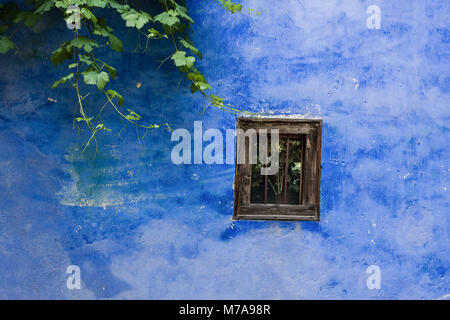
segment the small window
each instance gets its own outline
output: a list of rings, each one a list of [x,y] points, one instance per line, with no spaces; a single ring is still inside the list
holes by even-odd
[[[320,215],[320,181],[322,120],[310,119],[270,118],[238,118],[237,123],[237,158],[235,182],[234,187],[235,199],[233,219],[238,220],[246,219],[255,220],[308,220],[319,221]]]

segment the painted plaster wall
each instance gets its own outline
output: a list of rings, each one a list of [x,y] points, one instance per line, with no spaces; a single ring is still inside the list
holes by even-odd
[[[65,71],[52,68],[47,55],[69,32],[62,23],[38,37],[21,34],[26,44],[19,55],[0,58],[0,298],[153,298],[263,298],[268,299],[339,298],[382,298],[435,299],[449,296],[449,281],[449,110],[450,5],[448,1],[311,0],[243,1],[244,6],[264,11],[261,16],[228,14],[216,6],[188,0],[195,21],[193,38],[205,56],[201,64],[218,94],[248,110],[319,117],[324,119],[322,155],[321,222],[232,222],[234,165],[173,165],[170,160],[170,132],[152,130],[139,145],[133,126],[120,134],[121,124],[111,113],[105,115],[116,134],[100,138],[100,151],[94,162],[91,153],[80,153],[89,133],[72,131],[73,92],[68,86],[52,91],[49,85]],[[167,64],[156,74],[157,58],[165,57],[169,53],[152,43],[150,54],[132,53],[137,41],[134,33],[127,33],[127,52],[123,55],[104,55],[120,72],[114,87],[126,93],[127,102],[152,123],[170,122],[174,128],[193,130],[193,121],[202,119],[204,128],[234,129],[236,117],[209,107],[204,114],[202,99],[190,95],[185,85]],[[82,290],[66,289],[66,267],[73,264],[81,267]],[[381,7],[381,30],[368,30],[366,8],[373,3]],[[381,268],[381,290],[368,290],[366,268],[374,264]],[[93,94],[91,104],[96,107],[102,101]],[[57,103],[48,103],[47,98],[57,99]]]

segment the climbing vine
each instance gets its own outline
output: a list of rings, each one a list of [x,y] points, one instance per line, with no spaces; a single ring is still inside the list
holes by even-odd
[[[14,52],[18,47],[14,42],[13,26],[33,27],[37,21],[50,12],[55,10],[60,12],[63,20],[73,19],[73,7],[78,10],[80,26],[71,28],[73,31],[72,38],[64,42],[52,52],[50,59],[55,67],[69,61],[67,74],[52,84],[53,89],[65,83],[72,85],[76,94],[76,107],[74,111],[74,124],[84,123],[91,133],[83,151],[94,141],[97,150],[97,136],[100,132],[111,131],[102,120],[101,114],[106,106],[110,106],[122,120],[135,126],[137,131],[141,128],[146,130],[163,126],[170,129],[169,124],[144,124],[141,116],[131,108],[125,107],[124,96],[113,88],[112,81],[117,75],[117,69],[95,55],[96,48],[105,47],[117,52],[123,52],[123,43],[105,18],[107,12],[112,10],[122,19],[126,27],[134,29],[148,41],[167,39],[174,52],[160,63],[171,60],[178,69],[190,81],[190,91],[194,93],[198,92],[213,106],[232,113],[238,113],[242,111],[224,102],[224,99],[211,93],[212,88],[201,71],[196,66],[197,59],[202,59],[202,55],[189,38],[189,32],[194,21],[190,16],[184,2],[180,0],[153,0],[160,4],[160,13],[155,15],[133,6],[132,1],[100,0],[27,0],[28,10],[21,10],[13,1],[0,6],[0,53]],[[96,114],[88,107],[85,99],[90,94],[84,92],[84,85],[95,86],[105,99],[105,103]],[[242,5],[228,0],[211,0],[233,14],[242,11]],[[248,13],[261,13],[248,9]]]

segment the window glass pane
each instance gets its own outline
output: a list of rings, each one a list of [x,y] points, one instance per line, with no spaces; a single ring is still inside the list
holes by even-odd
[[[289,138],[289,157],[287,157],[287,145],[288,139],[281,136],[278,147],[279,153],[279,169],[276,174],[267,176],[267,185],[265,176],[261,175],[261,168],[264,166],[259,162],[252,166],[251,197],[251,203],[264,203],[265,192],[267,192],[266,204],[299,204],[300,180],[300,174],[302,167],[301,161],[302,157],[302,140],[299,138]],[[271,156],[270,136],[268,139],[268,154]],[[288,161],[287,166],[287,175],[286,172],[286,161]],[[285,184],[288,187],[285,194]]]
[[[260,203],[260,204],[264,203],[265,178],[261,173],[261,168],[264,166],[259,162],[258,158],[258,162],[256,165],[252,165],[252,170],[251,191],[251,198],[250,202],[253,203]]]
[[[284,184],[286,153],[286,145],[287,139],[280,138],[278,147],[279,153],[279,166],[278,171],[276,174],[268,176],[268,190],[267,203],[272,204],[279,204],[283,203],[284,195]]]
[[[300,190],[300,176],[302,168],[302,161],[301,163],[302,155],[302,139],[289,139],[289,159],[288,164],[287,187],[287,204],[299,204]]]

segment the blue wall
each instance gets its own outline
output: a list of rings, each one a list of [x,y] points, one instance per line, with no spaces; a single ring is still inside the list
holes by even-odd
[[[170,133],[163,130],[150,131],[139,145],[133,126],[118,135],[122,125],[110,110],[104,115],[115,134],[101,136],[98,156],[92,161],[93,152],[80,153],[89,132],[72,130],[73,92],[69,85],[53,91],[49,85],[66,71],[62,68],[54,69],[47,58],[58,42],[71,36],[63,22],[37,36],[23,33],[20,53],[1,57],[0,68],[0,298],[153,298],[259,298],[272,299],[381,298],[435,299],[449,296],[449,204],[450,36],[449,1],[309,0],[243,1],[244,6],[264,11],[262,15],[228,14],[214,4],[188,0],[195,21],[193,38],[204,55],[201,65],[217,94],[246,110],[317,117],[324,119],[323,137],[320,222],[232,222],[234,165],[173,165],[170,160]],[[204,128],[235,128],[235,116],[210,107],[204,113],[202,98],[190,95],[185,79],[179,87],[180,77],[169,63],[156,73],[157,62],[170,53],[152,42],[149,54],[133,53],[137,39],[135,32],[123,30],[127,45],[126,54],[104,53],[104,58],[118,68],[119,76],[112,86],[125,93],[126,102],[152,123],[170,122],[174,128],[186,128],[192,132],[194,120],[203,120]],[[73,264],[81,267],[82,290],[66,289],[66,267]],[[381,7],[381,30],[368,30],[366,8],[373,3]],[[381,290],[368,290],[366,268],[375,264],[381,269]],[[104,102],[91,90],[90,107],[97,107]]]

